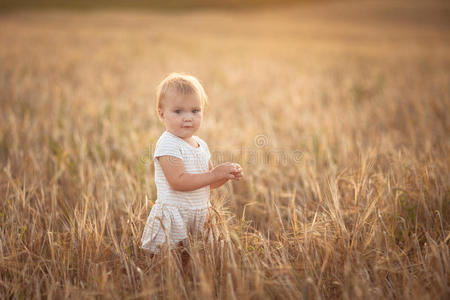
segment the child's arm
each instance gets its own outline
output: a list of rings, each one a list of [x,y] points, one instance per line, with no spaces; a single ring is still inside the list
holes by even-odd
[[[164,155],[157,158],[158,159],[164,174],[171,188],[177,191],[192,191],[225,179],[227,180],[234,178],[233,172],[238,172],[239,168],[235,164],[229,163],[224,163],[204,173],[192,174],[194,173],[186,173],[184,169],[184,163],[181,159],[174,156]]]
[[[210,184],[210,188],[211,190],[219,187],[226,183],[229,180],[226,178],[221,180],[211,183],[213,184]],[[209,169],[210,171],[214,168],[213,167],[211,160],[209,160]]]

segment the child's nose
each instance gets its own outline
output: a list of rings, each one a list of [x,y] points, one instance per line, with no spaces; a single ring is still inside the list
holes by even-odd
[[[193,119],[193,117],[191,113],[188,113],[188,114],[184,116],[184,121],[189,121]]]

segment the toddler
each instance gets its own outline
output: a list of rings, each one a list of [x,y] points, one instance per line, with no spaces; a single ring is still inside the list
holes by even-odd
[[[157,91],[157,103],[156,107],[159,119],[164,123],[166,129],[158,139],[153,156],[155,169],[155,182],[157,190],[157,199],[150,212],[142,236],[142,248],[152,253],[159,253],[160,246],[167,243],[172,248],[179,244],[186,245],[187,238],[189,233],[193,234],[202,230],[209,213],[210,201],[209,203],[210,190],[221,186],[230,179],[239,180],[243,177],[243,170],[239,164],[227,162],[214,167],[211,162],[211,156],[207,144],[199,137],[194,135],[201,126],[204,107],[207,101],[207,97],[202,86],[195,77],[177,73],[171,73],[159,85]]]

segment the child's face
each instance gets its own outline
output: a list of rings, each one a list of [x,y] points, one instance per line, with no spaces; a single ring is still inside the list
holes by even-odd
[[[189,138],[199,129],[201,124],[203,115],[200,98],[197,94],[187,95],[183,95],[176,93],[174,93],[167,96],[163,101],[162,106],[159,110],[160,116],[166,127],[166,130],[184,139]]]

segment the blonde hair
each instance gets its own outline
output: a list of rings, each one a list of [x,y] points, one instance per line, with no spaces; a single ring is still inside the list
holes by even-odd
[[[203,88],[198,79],[193,76],[181,73],[176,73],[171,73],[165,78],[162,81],[158,86],[156,92],[156,111],[159,119],[162,121],[159,112],[164,100],[170,91],[173,91],[180,94],[185,95],[197,95],[200,97],[202,110],[207,103],[207,96]]]

